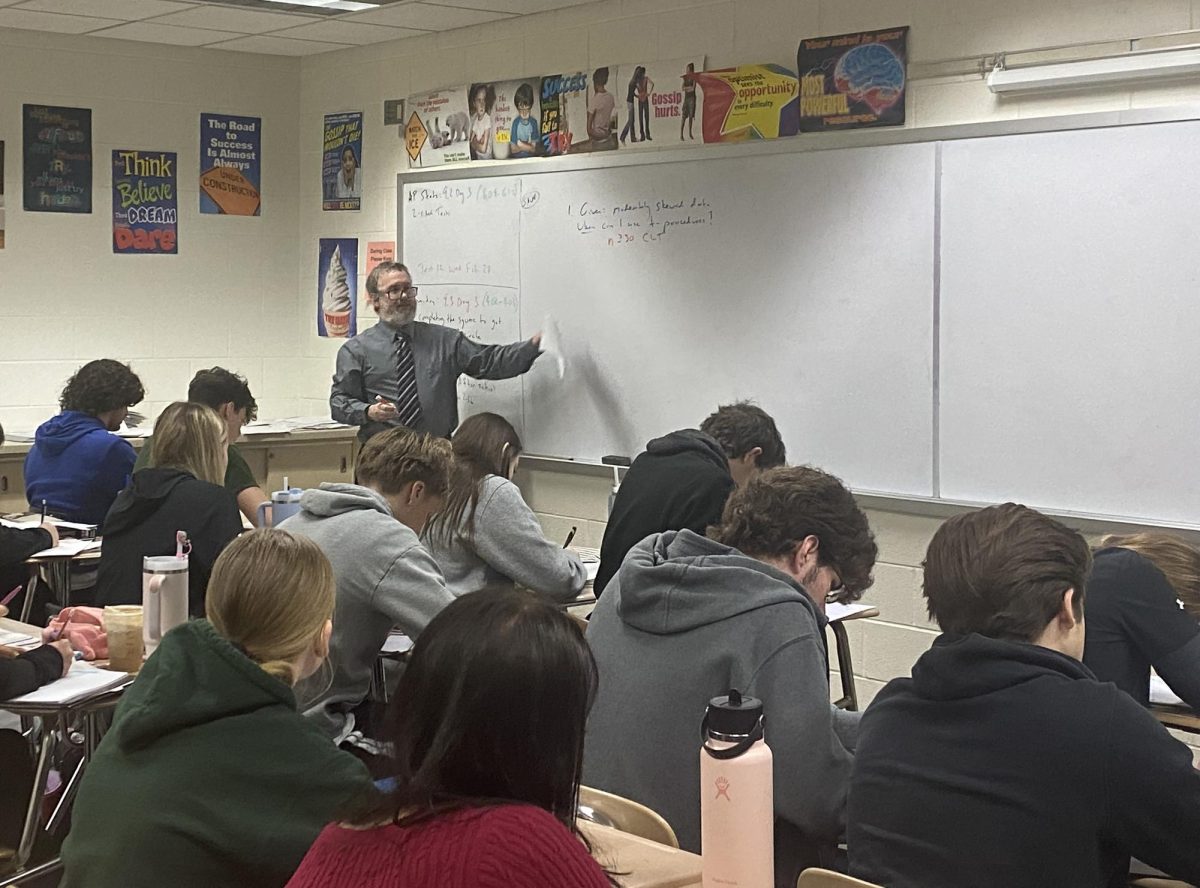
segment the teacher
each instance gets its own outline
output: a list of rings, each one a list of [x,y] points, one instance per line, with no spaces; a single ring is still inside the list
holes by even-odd
[[[338,352],[330,399],[331,414],[334,420],[359,427],[359,438],[363,441],[390,427],[401,426],[447,438],[458,425],[457,379],[462,375],[491,380],[512,378],[528,371],[540,353],[540,332],[527,341],[508,345],[481,345],[467,338],[461,330],[415,320],[418,291],[405,264],[384,261],[374,268],[366,280],[367,293],[380,322],[344,343]]]

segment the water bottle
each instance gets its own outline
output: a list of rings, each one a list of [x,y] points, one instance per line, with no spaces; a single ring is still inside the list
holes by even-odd
[[[701,842],[703,888],[774,888],[773,805],[773,764],[771,751],[764,742],[764,719],[762,702],[731,689],[727,695],[711,699],[701,726],[702,746],[700,753]]]

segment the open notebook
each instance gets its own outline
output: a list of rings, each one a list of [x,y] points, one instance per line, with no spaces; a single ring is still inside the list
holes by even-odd
[[[52,705],[59,704],[66,705],[84,700],[126,683],[132,677],[127,673],[102,669],[85,662],[76,662],[66,676],[27,694],[10,699],[7,703],[20,704]]]

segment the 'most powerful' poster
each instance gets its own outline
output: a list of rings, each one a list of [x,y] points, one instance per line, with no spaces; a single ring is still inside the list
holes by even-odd
[[[802,40],[798,52],[798,72],[800,80],[800,130],[806,132],[905,124],[907,38],[908,26],[894,29],[847,34]]]

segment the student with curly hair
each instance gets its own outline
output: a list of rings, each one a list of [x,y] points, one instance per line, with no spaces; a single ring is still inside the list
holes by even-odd
[[[61,412],[40,426],[24,464],[27,498],[32,506],[39,507],[44,499],[50,513],[68,520],[100,525],[117,495],[125,486],[133,469],[136,457],[133,447],[126,441],[110,433],[119,428],[129,409],[144,398],[142,382],[128,365],[109,359],[98,359],[85,364],[69,380],[60,397]]]

